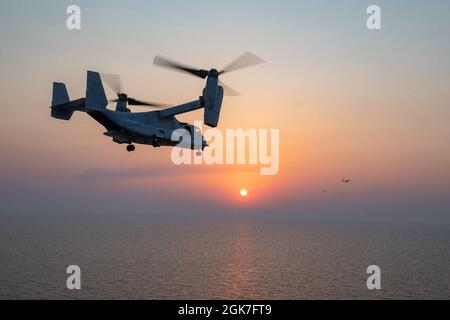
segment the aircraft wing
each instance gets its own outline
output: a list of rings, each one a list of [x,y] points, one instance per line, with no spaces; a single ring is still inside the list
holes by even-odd
[[[203,108],[203,103],[199,100],[197,100],[192,102],[169,108],[159,111],[159,116],[162,117],[168,117],[189,112]]]

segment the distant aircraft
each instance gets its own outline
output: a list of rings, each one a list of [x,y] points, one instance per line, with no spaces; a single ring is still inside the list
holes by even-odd
[[[154,60],[155,65],[169,68],[184,72],[206,80],[206,85],[200,98],[194,101],[161,110],[139,113],[132,113],[128,106],[162,107],[164,105],[133,99],[123,92],[118,75],[103,75],[103,79],[117,93],[117,98],[109,101],[117,103],[115,111],[107,109],[108,101],[102,82],[102,78],[98,72],[87,71],[87,82],[86,97],[77,100],[71,101],[64,83],[54,83],[51,113],[51,117],[63,120],[70,120],[74,111],[85,112],[106,128],[104,135],[111,137],[113,141],[119,144],[127,144],[126,150],[132,153],[135,149],[133,143],[150,145],[154,147],[169,146],[177,146],[185,139],[190,139],[190,143],[186,143],[183,147],[193,149],[198,153],[208,146],[198,127],[178,121],[174,116],[200,109],[204,109],[204,124],[214,128],[218,125],[224,93],[228,95],[237,95],[234,91],[219,81],[219,75],[262,63],[262,59],[250,53],[246,53],[227,66],[221,72],[214,69],[208,70],[192,68],[158,56]],[[172,140],[172,133],[179,129],[184,129],[186,133],[176,141]],[[193,136],[201,136],[195,140]]]
[[[352,180],[346,178],[341,181],[344,183],[348,183]]]

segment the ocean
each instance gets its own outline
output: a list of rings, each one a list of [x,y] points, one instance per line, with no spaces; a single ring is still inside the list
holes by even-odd
[[[204,218],[166,218],[141,215],[130,216],[125,214],[121,215],[9,215],[0,215],[0,299],[450,299],[450,229],[448,225],[346,222],[307,222],[296,219],[275,220],[252,217]],[[68,290],[66,285],[68,265],[78,265],[81,270],[81,290]],[[368,290],[366,282],[369,276],[366,272],[369,265],[378,265],[381,270],[381,290]]]

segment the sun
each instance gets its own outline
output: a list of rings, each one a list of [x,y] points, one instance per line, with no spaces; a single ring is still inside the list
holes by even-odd
[[[242,197],[246,197],[248,194],[248,193],[247,189],[242,189],[240,190],[240,194]]]

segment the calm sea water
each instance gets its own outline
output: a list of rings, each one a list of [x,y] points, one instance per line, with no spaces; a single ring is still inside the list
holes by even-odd
[[[16,217],[0,216],[0,298],[5,299],[243,299],[403,299],[420,298],[450,299],[450,229],[445,226],[421,226],[417,225],[321,223],[248,219],[166,219],[146,217],[129,217],[125,216],[68,217],[24,216]],[[73,292],[66,289],[66,267],[73,264],[80,265],[82,272],[82,290]],[[380,265],[382,272],[382,291],[369,291],[366,286],[366,267],[373,264]]]

